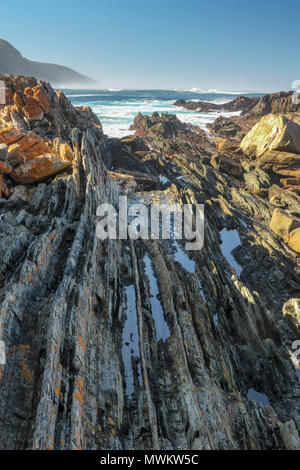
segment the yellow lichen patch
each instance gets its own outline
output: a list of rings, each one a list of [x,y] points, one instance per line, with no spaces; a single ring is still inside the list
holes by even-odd
[[[59,145],[59,147],[60,157],[64,160],[71,161],[72,163],[73,159],[73,152],[70,146],[71,145],[65,144],[67,143],[63,143]]]

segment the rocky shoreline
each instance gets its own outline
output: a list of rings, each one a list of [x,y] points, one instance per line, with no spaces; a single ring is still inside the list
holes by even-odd
[[[49,84],[30,77],[1,75],[7,90],[7,104],[0,107],[0,338],[6,346],[6,364],[0,366],[0,449],[300,449],[300,378],[292,357],[294,341],[299,340],[300,272],[300,182],[300,107],[293,107],[290,94],[279,93],[251,101],[238,99],[227,106],[242,109],[242,115],[230,119],[219,118],[206,133],[196,126],[182,123],[173,115],[136,116],[132,128],[136,134],[122,139],[111,139],[104,135],[99,121],[89,108],[74,108],[62,92],[54,91]],[[103,202],[117,205],[121,193],[129,198],[158,203],[163,200],[205,205],[205,244],[202,250],[186,253],[182,244],[173,240],[144,241],[98,240],[96,236],[96,207]],[[156,320],[165,325],[168,335],[159,337]],[[233,252],[228,254],[225,249],[228,239]],[[196,110],[206,109],[202,102]]]

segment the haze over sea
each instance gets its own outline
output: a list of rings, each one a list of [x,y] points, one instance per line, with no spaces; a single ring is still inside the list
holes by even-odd
[[[154,112],[167,112],[171,114],[176,114],[179,119],[184,122],[200,126],[202,129],[206,129],[206,124],[212,122],[220,115],[228,116],[233,115],[239,115],[239,112],[231,113],[218,112],[202,113],[187,110],[174,106],[174,102],[178,99],[207,101],[214,103],[221,104],[233,100],[236,96],[241,95],[252,97],[257,96],[263,96],[263,93],[224,92],[213,90],[205,92],[196,89],[183,91],[177,90],[70,90],[63,90],[74,106],[90,106],[101,122],[103,126],[104,133],[111,137],[122,137],[131,133],[128,128],[138,113],[150,115]]]

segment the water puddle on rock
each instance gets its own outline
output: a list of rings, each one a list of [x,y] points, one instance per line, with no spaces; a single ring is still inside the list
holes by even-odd
[[[145,255],[143,259],[145,266],[145,273],[149,280],[150,288],[150,298],[152,313],[153,318],[155,326],[157,341],[161,340],[166,341],[169,337],[171,333],[168,325],[164,318],[163,310],[160,302],[157,297],[159,293],[157,281],[152,268],[152,263],[148,255]]]
[[[180,263],[183,268],[187,271],[193,274],[195,274],[195,262],[191,259],[189,257],[184,251],[176,240],[172,240],[175,246],[176,251],[174,257],[176,261]]]
[[[159,179],[161,183],[165,184],[171,181],[166,177],[162,176],[159,176]]]
[[[242,268],[238,263],[232,254],[232,252],[235,248],[241,244],[240,238],[237,230],[228,230],[225,228],[220,232],[221,240],[222,238],[221,250],[223,255],[227,260],[230,266],[234,268],[238,276],[241,274]]]
[[[140,359],[139,340],[137,319],[136,304],[135,289],[133,285],[131,285],[125,288],[127,303],[126,314],[127,318],[124,325],[122,336],[122,357],[125,370],[126,396],[130,398],[134,390],[134,375],[132,365],[132,358],[136,358]],[[138,369],[140,385],[142,386],[142,377],[140,364],[139,362]]]
[[[202,284],[199,278],[197,280],[200,293],[204,300],[207,302],[207,299],[204,293]]]
[[[248,391],[247,395],[247,399],[250,400],[252,400],[263,405],[270,406],[270,402],[267,396],[267,395],[264,394],[256,391],[255,389],[251,388]]]

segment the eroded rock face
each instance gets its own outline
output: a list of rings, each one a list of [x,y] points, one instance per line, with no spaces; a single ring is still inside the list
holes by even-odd
[[[289,120],[286,116],[279,114],[278,115],[270,114],[261,119],[248,133],[241,142],[241,148],[244,154],[250,157],[259,157],[268,151],[277,150],[282,150],[299,154],[300,152],[300,126],[293,121]]]
[[[203,131],[167,117],[138,118],[135,124],[138,136],[118,143],[103,136],[100,124],[90,110],[75,110],[62,93],[50,93],[50,112],[45,111],[49,125],[33,125],[36,135],[58,152],[62,143],[70,146],[73,157],[69,170],[39,183],[17,184],[4,174],[11,194],[0,202],[0,339],[6,343],[6,365],[0,365],[0,449],[276,449],[299,448],[300,413],[298,377],[288,351],[297,337],[297,331],[288,324],[282,311],[284,305],[299,294],[299,256],[269,228],[275,205],[297,209],[298,197],[278,186],[269,189],[270,195],[263,199],[250,193],[244,182],[212,165],[211,157],[217,148]],[[205,204],[205,243],[202,250],[187,252],[180,241],[112,240],[100,241],[96,236],[96,209],[101,202],[117,205],[122,190],[116,175],[140,181],[142,191],[135,184],[126,187],[128,202],[145,201]],[[23,83],[30,88],[40,87],[33,78],[10,79],[6,82],[23,93]],[[15,111],[5,109],[3,128],[14,128]],[[21,111],[18,120],[29,128],[23,132],[33,131],[32,124]],[[141,182],[151,179],[161,185],[153,190]],[[128,170],[130,154],[138,170]],[[39,156],[24,165],[37,161]]]
[[[244,115],[263,116],[271,113],[275,114],[279,113],[283,114],[296,112],[300,112],[300,104],[295,104],[293,101],[293,92],[279,92],[263,96],[256,102],[254,106],[250,105],[250,107],[244,109],[241,114]]]

